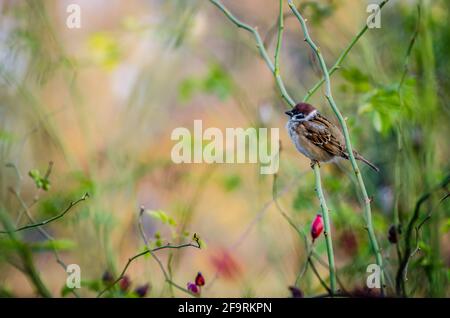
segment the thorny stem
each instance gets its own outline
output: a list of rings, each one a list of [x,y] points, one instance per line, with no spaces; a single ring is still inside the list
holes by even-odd
[[[277,76],[276,72],[276,68],[272,62],[269,56],[259,33],[256,28],[254,28],[236,18],[227,8],[225,8],[221,2],[217,0],[210,0],[210,2],[216,6],[220,10],[224,13],[226,17],[238,27],[243,29],[253,34],[254,38],[255,36],[256,45],[262,58],[263,58],[266,64],[275,77],[276,83],[280,91],[282,98],[292,107],[296,104],[287,92],[283,82],[281,76]],[[280,8],[280,13],[278,33],[278,41],[280,44],[275,54],[275,60],[279,59],[278,58],[281,46],[282,28],[280,31],[280,25],[283,25],[283,19],[282,8]],[[280,0],[280,5],[282,1]]]
[[[416,232],[416,247],[417,245],[419,231],[423,224],[431,218],[430,214],[422,220],[419,225],[415,228],[415,224],[419,218],[421,206],[428,200],[429,200],[434,190],[426,193],[421,196],[416,203],[414,211],[406,229],[404,243],[405,241],[405,246],[404,250],[403,257],[400,262],[396,277],[396,290],[397,294],[401,294],[405,297],[407,296],[405,290],[404,284],[405,274],[406,273],[408,264],[412,256],[414,256],[417,251],[412,251],[411,242],[411,238],[414,228]],[[438,188],[442,188],[445,189],[450,182],[450,175],[447,175],[444,179],[440,184]],[[440,203],[448,198],[448,192],[445,197],[440,200]]]
[[[36,223],[34,222],[36,222],[32,216],[29,207],[25,202],[18,191],[14,189],[10,188],[11,191],[17,199],[21,205],[23,210],[25,213],[30,222]],[[53,252],[55,256],[56,261],[64,270],[65,271],[67,270],[67,266],[64,262],[60,257],[58,252],[55,246],[53,246]],[[40,226],[36,227],[43,237],[52,242],[54,239],[47,231]],[[77,297],[79,297],[79,295],[75,289],[71,289],[71,292]]]
[[[372,222],[371,207],[371,200],[368,195],[362,176],[354,156],[349,133],[345,120],[337,106],[333,98],[329,73],[323,57],[319,49],[310,37],[306,24],[306,22],[292,2],[292,0],[288,0],[288,3],[291,9],[296,16],[300,23],[305,37],[305,40],[310,46],[315,53],[319,61],[324,76],[326,87],[326,91],[325,96],[334,112],[339,122],[343,132],[346,144],[346,147],[352,167],[356,176],[358,185],[362,194],[363,198],[365,220],[370,242],[376,259],[376,262],[380,269],[381,293],[384,297],[385,280],[382,255],[376,238]]]
[[[28,246],[20,241],[18,236],[8,216],[1,208],[0,210],[0,221],[7,230],[6,232],[15,246],[21,259],[23,263],[23,267],[20,267],[20,270],[24,272],[31,281],[35,287],[37,292],[43,297],[48,298],[52,297],[51,293],[42,280],[37,269],[36,268],[33,261],[32,254]]]
[[[288,94],[283,83],[279,70],[279,57],[281,49],[283,30],[284,30],[283,1],[280,0],[278,24],[277,44],[274,57],[275,65],[273,65],[269,57],[259,34],[255,27],[253,28],[237,19],[234,15],[217,0],[209,0],[227,16],[227,18],[237,26],[251,32],[254,36],[260,53],[267,65],[274,75],[279,89],[280,89],[281,95],[288,104],[292,107],[296,104],[294,101]],[[332,286],[331,291],[335,293],[336,282],[335,277],[334,256],[329,256],[332,260],[330,263],[330,278]],[[332,252],[332,248],[327,250]]]
[[[315,269],[313,262],[311,258],[313,255],[319,257],[315,253],[314,248],[308,242],[308,237],[307,235],[301,226],[297,226],[288,214],[283,210],[278,201],[277,185],[278,173],[275,173],[273,177],[272,190],[272,198],[274,203],[276,207],[279,211],[282,216],[295,231],[298,235],[300,239],[304,242],[305,246],[305,250],[307,255],[306,259],[294,282],[294,286],[298,286],[301,279],[306,272],[309,264],[312,264],[311,268],[321,284],[329,293],[331,295],[330,289],[324,282],[320,275]],[[282,146],[280,141],[278,157],[281,157]],[[329,268],[328,264],[324,265]]]
[[[17,232],[43,226],[48,224],[58,219],[63,217],[66,214],[76,205],[82,201],[86,200],[89,196],[89,194],[85,193],[81,198],[75,201],[71,202],[67,208],[64,211],[57,215],[53,217],[43,221],[36,223],[30,224],[17,228],[8,230],[8,229],[0,231],[0,234],[7,234],[13,232]]]
[[[398,89],[398,94],[401,96],[400,92],[407,74],[408,74],[410,56],[415,43],[419,34],[420,29],[421,9],[421,3],[419,2],[417,6],[417,17],[416,26],[413,35],[412,35],[407,49],[403,67],[403,71],[399,82]]]
[[[330,276],[330,281],[331,295],[334,295],[336,292],[336,273],[333,248],[331,234],[331,229],[329,215],[329,210],[326,203],[321,184],[320,169],[318,163],[312,163],[312,167],[315,175],[316,189],[315,189],[319,198],[324,224],[324,234],[326,242],[328,260]]]
[[[329,73],[330,76],[336,71],[340,68],[342,63],[350,51],[353,47],[369,28],[366,22],[364,26],[352,40],[344,50],[336,61],[334,65],[330,68]],[[324,77],[316,83],[311,89],[309,89],[303,99],[303,102],[307,102],[316,91],[323,85],[325,81],[325,77]],[[383,7],[389,0],[383,0],[379,5],[380,11]]]

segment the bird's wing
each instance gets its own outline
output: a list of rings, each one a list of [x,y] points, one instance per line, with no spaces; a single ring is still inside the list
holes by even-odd
[[[345,148],[334,134],[330,128],[333,124],[323,117],[319,115],[314,118],[308,121],[302,123],[306,131],[305,136],[310,141],[315,145],[323,149],[331,154],[335,156],[339,156],[346,157]]]

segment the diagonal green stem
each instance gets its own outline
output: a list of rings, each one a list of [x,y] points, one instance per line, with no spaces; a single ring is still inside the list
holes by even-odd
[[[321,184],[320,169],[318,163],[313,163],[313,169],[315,177],[316,188],[315,189],[319,198],[320,202],[322,215],[324,223],[324,233],[326,242],[328,261],[329,265],[330,279],[330,287],[332,295],[336,294],[336,273],[333,248],[331,236],[331,229],[330,225],[329,212],[324,195]]]
[[[41,296],[47,298],[53,297],[50,291],[44,283],[41,278],[39,272],[35,266],[32,255],[31,251],[28,246],[21,241],[17,233],[13,230],[14,228],[12,222],[6,212],[0,207],[0,223],[7,229],[7,233],[10,239],[22,261],[23,265],[23,271],[25,275],[26,273],[28,279],[30,279],[36,290]]]
[[[273,74],[275,78],[278,89],[279,88],[282,98],[292,107],[296,104],[287,92],[282,79],[279,73],[279,67],[276,68],[272,62],[268,54],[260,35],[256,28],[254,28],[236,18],[227,8],[225,8],[221,2],[217,0],[210,0],[210,2],[216,6],[220,10],[224,13],[226,17],[238,27],[244,29],[253,34],[255,38],[256,44],[257,47],[261,56],[270,70]],[[283,18],[281,13],[281,19],[279,19],[279,24],[278,43],[275,55],[276,62],[279,58],[279,54],[281,46],[282,32],[282,28],[280,31],[280,23],[284,29],[283,23]]]
[[[283,83],[280,73],[279,60],[282,43],[282,39],[284,27],[283,0],[280,0],[278,23],[277,45],[275,50],[274,61],[275,64],[272,63],[269,57],[257,30],[240,21],[227,9],[217,0],[209,0],[215,5],[237,26],[251,32],[254,36],[260,53],[267,65],[274,75],[278,87],[284,100],[292,107],[296,104],[292,98],[288,94]],[[319,199],[321,203],[322,211],[324,215],[324,220],[327,220],[326,233],[327,231],[327,249],[329,262],[331,287],[332,294],[336,294],[336,278],[334,261],[334,257],[331,239],[331,235],[328,214],[328,209],[323,194],[321,185],[319,167],[317,167],[316,180],[316,187],[319,195]]]
[[[326,91],[325,96],[338,119],[344,135],[347,150],[352,167],[356,176],[358,185],[362,194],[364,202],[364,212],[366,224],[366,228],[368,232],[369,238],[376,260],[377,265],[380,267],[381,277],[381,292],[384,296],[385,279],[384,276],[383,262],[381,253],[375,234],[372,223],[371,206],[371,200],[368,195],[362,176],[354,156],[349,133],[345,120],[337,106],[333,98],[329,73],[323,57],[319,49],[310,37],[305,21],[291,0],[288,0],[288,4],[295,15],[298,19],[301,25],[305,39],[315,53],[319,61],[324,77],[326,85]]]
[[[330,76],[336,71],[340,68],[343,61],[345,59],[349,52],[357,42],[368,29],[368,25],[365,22],[364,26],[352,40],[344,50],[329,71]],[[316,83],[311,89],[309,89],[303,99],[303,102],[307,102],[316,91],[324,84],[325,80],[324,76],[323,78]],[[389,0],[383,0],[379,5],[380,11],[383,7]]]
[[[62,212],[59,214],[55,216],[40,222],[26,225],[21,227],[9,230],[0,230],[0,234],[7,234],[13,232],[17,232],[43,226],[48,224],[62,217],[69,212],[72,208],[73,207],[79,203],[86,200],[89,196],[89,194],[85,193],[81,198],[75,201],[71,202],[67,208]]]

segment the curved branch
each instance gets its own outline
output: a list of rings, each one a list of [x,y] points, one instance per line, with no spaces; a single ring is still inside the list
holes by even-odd
[[[275,74],[276,69],[269,56],[259,33],[256,28],[254,28],[236,18],[227,8],[225,8],[221,2],[217,0],[210,0],[211,3],[215,5],[218,9],[224,13],[226,17],[238,27],[243,29],[253,34],[256,42],[256,45],[262,58],[263,58],[266,64],[275,77],[277,85],[280,91],[282,98],[292,107],[296,104],[287,92],[283,82],[281,78]],[[281,39],[282,33],[279,28],[278,38]],[[282,20],[283,15],[281,13],[281,19],[279,19],[279,24]],[[280,4],[282,1],[280,0]],[[278,52],[279,55],[279,49]]]
[[[335,265],[333,248],[331,236],[331,229],[329,216],[329,212],[323,192],[321,184],[320,169],[318,163],[312,163],[312,167],[315,175],[316,189],[315,189],[319,198],[324,224],[324,234],[326,242],[328,261],[329,270],[330,274],[330,281],[331,295],[334,295],[336,292],[336,272]]]
[[[340,68],[342,63],[350,51],[353,47],[364,34],[368,29],[367,22],[364,26],[352,40],[344,50],[336,61],[334,65],[330,68],[329,73],[330,76],[336,71]],[[311,89],[309,89],[303,99],[303,102],[307,102],[311,97],[325,82],[325,78],[324,77],[316,83]],[[383,0],[379,5],[380,11],[383,7],[389,0]]]
[[[362,194],[364,202],[364,212],[366,224],[370,242],[376,259],[376,262],[380,269],[381,273],[381,294],[384,295],[385,281],[383,263],[381,252],[376,238],[372,223],[371,206],[371,200],[368,195],[360,170],[354,156],[349,133],[345,120],[337,106],[333,98],[332,94],[330,76],[324,59],[319,49],[310,37],[306,23],[306,22],[292,2],[292,0],[288,0],[288,3],[291,9],[299,21],[301,25],[305,39],[316,55],[319,61],[323,73],[326,86],[326,91],[325,96],[328,101],[338,120],[342,129],[345,140],[347,150],[352,167],[356,176],[358,185]]]
[[[412,234],[415,229],[417,235],[421,227],[428,221],[432,214],[427,215],[420,223],[416,228],[415,224],[419,218],[422,204],[429,200],[434,190],[429,192],[424,194],[420,197],[416,203],[414,211],[412,216],[408,224],[405,234],[405,247],[403,257],[400,262],[396,277],[396,290],[397,294],[403,294],[403,296],[406,296],[403,284],[406,270],[410,259],[416,252],[412,252],[411,241]],[[447,175],[438,187],[437,189],[445,188],[450,182],[450,175]],[[440,200],[439,204],[448,198],[448,193]],[[416,244],[417,246],[418,235],[416,237]]]
[[[0,234],[7,234],[13,232],[17,232],[46,225],[61,218],[66,214],[76,205],[81,202],[85,200],[89,197],[89,193],[85,193],[81,198],[75,201],[71,202],[67,208],[64,211],[57,215],[53,217],[43,221],[36,223],[30,224],[17,228],[13,230],[4,230],[0,231]]]
[[[178,249],[186,247],[194,247],[199,249],[201,248],[199,240],[195,240],[196,244],[189,243],[178,245],[170,245],[170,244],[152,249],[148,249],[133,256],[129,258],[126,264],[122,270],[118,278],[110,284],[97,295],[97,298],[100,298],[103,294],[109,290],[115,285],[124,277],[127,270],[131,263],[137,259],[147,254],[151,255],[158,260],[153,253],[160,250],[167,249]],[[175,287],[180,288],[185,292],[184,288],[172,283]],[[162,272],[165,273],[165,270]]]

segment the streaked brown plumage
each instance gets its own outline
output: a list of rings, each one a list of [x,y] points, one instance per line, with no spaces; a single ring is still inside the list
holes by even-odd
[[[291,139],[294,143],[298,151],[303,154],[314,162],[328,162],[338,158],[350,159],[345,146],[345,140],[343,135],[337,126],[332,123],[319,113],[312,105],[305,103],[299,103],[291,110],[285,113],[291,117],[286,125]],[[378,172],[378,168],[359,154],[355,149],[353,152],[355,159],[362,161]]]

